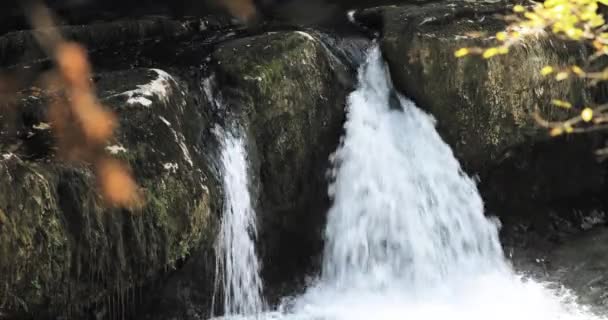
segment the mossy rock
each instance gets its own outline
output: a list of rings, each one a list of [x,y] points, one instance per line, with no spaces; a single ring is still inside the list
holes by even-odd
[[[371,10],[363,15],[380,15],[383,24],[382,47],[396,87],[414,100],[420,108],[428,111],[437,118],[440,131],[462,161],[473,168],[479,168],[489,161],[497,161],[508,148],[532,140],[547,140],[548,133],[537,125],[532,116],[536,108],[544,112],[545,116],[555,118],[560,116],[559,109],[549,105],[552,98],[562,98],[573,102],[578,106],[583,106],[590,97],[583,81],[573,80],[557,82],[540,74],[540,69],[549,64],[558,68],[580,63],[586,53],[581,45],[544,37],[526,38],[520,43],[512,47],[508,55],[487,59],[475,55],[457,59],[453,53],[460,48],[481,46],[488,47],[496,45],[493,35],[504,28],[505,23],[494,15],[507,12],[509,7],[499,4],[488,5],[460,2],[422,5],[399,6]]]
[[[200,132],[206,125],[207,121],[188,93],[188,87],[183,82],[160,70],[137,69],[129,71],[111,72],[95,75],[101,100],[117,113],[121,125],[107,151],[128,162],[145,197],[145,204],[142,209],[127,210],[107,207],[98,194],[94,175],[88,164],[67,164],[56,158],[52,137],[46,130],[35,129],[40,122],[45,122],[46,105],[53,97],[45,92],[35,95],[25,93],[16,103],[16,114],[2,118],[14,120],[3,125],[6,130],[0,140],[2,148],[0,163],[0,252],[0,312],[33,318],[64,316],[76,318],[89,317],[118,317],[129,312],[140,289],[158,281],[193,251],[212,246],[216,227],[215,208],[215,183],[209,174],[202,152],[197,146]]]
[[[335,53],[322,41],[323,35],[315,32],[283,31],[238,39],[221,44],[213,54],[215,75],[226,109],[226,121],[237,120],[245,129],[249,144],[255,186],[259,186],[258,209],[261,249],[265,279],[271,283],[293,280],[293,276],[311,265],[311,257],[318,253],[322,246],[322,229],[328,204],[326,171],[329,163],[328,158],[337,146],[345,115],[344,107],[347,95],[354,88],[356,66],[351,65],[344,56],[361,56],[367,41],[355,42],[349,50],[360,51],[342,55]]]

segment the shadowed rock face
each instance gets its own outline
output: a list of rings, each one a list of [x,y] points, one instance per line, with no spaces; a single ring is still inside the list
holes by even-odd
[[[237,117],[248,131],[255,179],[259,185],[258,215],[264,278],[271,286],[293,282],[294,276],[311,267],[311,258],[319,254],[322,247],[322,232],[329,203],[325,173],[328,168],[330,154],[337,146],[344,118],[345,98],[355,85],[356,67],[363,57],[365,48],[369,42],[363,39],[338,40],[319,33],[295,31],[274,33],[239,39],[221,44],[213,54],[218,88],[225,103],[226,118]]]
[[[543,254],[543,263],[545,267],[552,275],[552,280],[562,283],[575,291],[581,303],[596,306],[597,311],[604,313],[608,310],[608,297],[605,289],[608,285],[608,278],[605,271],[608,269],[608,249],[606,245],[608,238],[608,233],[606,228],[600,228],[583,235],[575,237],[571,237],[568,242],[552,250]]]
[[[127,71],[97,73],[97,86],[100,98],[117,113],[121,124],[115,138],[107,147],[108,153],[129,163],[145,197],[145,207],[132,211],[113,209],[105,206],[98,195],[93,173],[87,164],[70,164],[57,160],[45,115],[48,103],[54,99],[54,92],[24,91],[13,106],[3,106],[0,169],[0,211],[2,215],[0,226],[0,254],[3,258],[0,262],[0,296],[4,297],[2,308],[24,313],[39,318],[61,314],[80,318],[89,316],[114,317],[132,311],[137,290],[160,278],[166,271],[174,268],[193,251],[211,246],[215,233],[216,183],[209,174],[197,141],[199,133],[206,125],[205,119],[187,94],[188,88],[184,83],[161,70],[135,69]]]
[[[57,19],[57,23],[62,26],[69,25],[88,25],[119,20],[133,20],[154,17],[178,18],[191,17],[227,16],[226,10],[218,4],[220,0],[177,0],[173,1],[157,0],[127,0],[123,1],[115,0],[49,0],[43,1],[53,12]],[[9,0],[0,2],[0,35],[15,31],[32,29],[25,13],[28,1],[14,0]]]
[[[153,15],[160,15],[174,18],[193,17],[201,17],[228,13],[223,2],[239,3],[235,0],[90,0],[46,0],[45,2],[57,15],[61,25],[88,24],[119,19],[130,19]],[[272,20],[290,24],[305,25],[343,26],[347,23],[346,16],[346,11],[351,9],[407,2],[403,0],[249,0],[238,0],[244,3],[249,2],[256,8],[257,14],[256,22]],[[28,2],[19,0],[5,0],[0,5],[0,34],[12,31],[30,28],[23,14],[23,9]]]

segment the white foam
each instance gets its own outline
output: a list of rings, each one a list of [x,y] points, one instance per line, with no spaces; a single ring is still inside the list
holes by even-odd
[[[168,101],[171,90],[171,84],[176,82],[171,75],[164,71],[159,69],[149,69],[157,74],[157,77],[153,80],[146,84],[138,85],[137,89],[124,92],[123,95],[127,95],[129,97],[127,101],[128,104],[138,104],[147,107],[152,105],[151,99],[155,97],[160,101],[167,103]]]
[[[221,160],[224,196],[224,204],[220,230],[216,245],[216,277],[222,284],[217,286],[223,291],[223,304],[225,313],[230,316],[255,315],[263,311],[262,282],[259,276],[259,265],[255,250],[255,239],[257,234],[255,226],[255,212],[252,206],[249,190],[249,177],[246,151],[243,140],[218,127],[214,130],[221,143]]]

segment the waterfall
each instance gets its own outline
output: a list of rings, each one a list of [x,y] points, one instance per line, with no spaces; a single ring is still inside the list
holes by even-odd
[[[255,212],[253,208],[249,190],[247,155],[243,138],[235,136],[226,130],[216,128],[215,132],[220,142],[221,148],[221,169],[224,194],[223,214],[221,221],[220,232],[216,244],[216,277],[222,284],[224,312],[226,316],[244,315],[254,315],[263,311],[262,282],[259,275],[259,264],[255,250],[256,229],[255,224]]]
[[[483,212],[483,204],[474,182],[462,172],[448,145],[442,141],[435,129],[433,119],[419,109],[410,101],[396,95],[393,91],[378,50],[373,50],[359,77],[359,88],[349,96],[345,139],[332,158],[334,165],[333,180],[329,191],[335,203],[329,212],[325,236],[327,240],[323,268],[324,281],[340,286],[354,286],[378,289],[388,286],[399,286],[411,289],[426,287],[468,274],[475,274],[492,268],[503,269],[502,253],[496,223],[485,218]]]
[[[378,48],[374,48],[369,54],[366,63],[359,69],[359,87],[349,96],[345,134],[339,147],[331,157],[332,167],[329,194],[333,200],[325,232],[326,242],[321,276],[301,295],[286,298],[276,311],[260,315],[269,319],[302,320],[487,320],[567,320],[600,319],[583,306],[576,303],[576,298],[566,290],[520,276],[511,267],[503,254],[499,240],[497,220],[485,217],[483,203],[474,181],[464,173],[449,147],[436,132],[434,119],[416,107],[414,103],[395,92]]]

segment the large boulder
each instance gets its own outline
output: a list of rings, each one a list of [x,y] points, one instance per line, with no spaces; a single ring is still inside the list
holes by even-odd
[[[562,111],[550,105],[551,99],[557,98],[572,101],[579,107],[589,102],[590,93],[584,81],[574,79],[558,82],[540,75],[541,68],[550,65],[560,68],[579,63],[587,54],[582,46],[543,36],[526,38],[510,50],[509,54],[486,60],[476,56],[456,58],[453,53],[462,47],[495,46],[494,34],[504,28],[505,22],[495,16],[511,10],[503,4],[490,4],[463,2],[441,2],[432,4],[383,7],[365,10],[356,15],[358,22],[381,30],[381,45],[396,88],[414,100],[418,106],[434,115],[438,122],[438,129],[468,173],[481,177],[480,188],[492,214],[497,214],[505,221],[519,222],[536,219],[539,227],[549,227],[548,204],[580,197],[591,198],[604,187],[604,168],[593,156],[593,151],[604,141],[592,135],[555,139],[549,137],[548,130],[540,127],[532,117],[536,107],[548,118],[559,118],[565,116]]]
[[[351,39],[341,40],[322,34],[298,31],[268,33],[222,43],[213,53],[215,75],[227,115],[225,119],[235,118],[244,128],[249,141],[254,181],[259,187],[258,208],[261,249],[263,260],[264,278],[272,284],[293,280],[295,274],[311,264],[311,257],[319,253],[322,247],[322,231],[328,206],[326,170],[329,164],[328,158],[338,144],[345,115],[344,110],[346,97],[355,85],[357,63],[361,60],[368,41],[363,39]]]
[[[120,125],[115,138],[106,148],[108,153],[127,162],[144,195],[145,203],[141,209],[127,210],[107,207],[99,197],[93,172],[88,164],[69,164],[58,160],[45,115],[49,102],[55,98],[55,93],[36,89],[23,91],[11,106],[3,106],[0,168],[0,302],[0,314],[39,318],[59,316],[78,318],[117,318],[132,311],[136,301],[148,295],[141,290],[154,284],[193,252],[212,247],[216,226],[215,208],[216,188],[198,144],[200,131],[208,122],[196,106],[186,84],[161,70],[136,69],[128,71],[106,72],[94,76],[101,100],[117,113]]]

